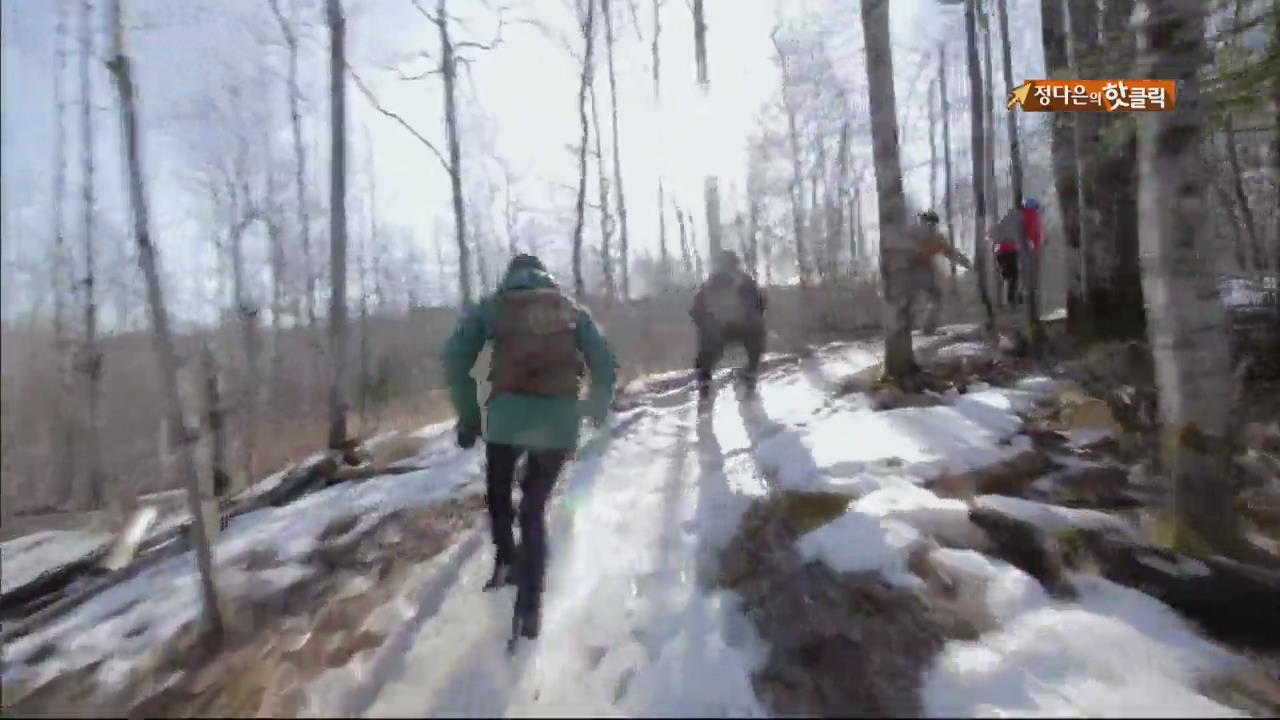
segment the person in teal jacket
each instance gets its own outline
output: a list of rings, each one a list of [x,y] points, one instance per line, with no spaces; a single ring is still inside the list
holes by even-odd
[[[472,369],[485,343],[492,342],[487,422],[483,434],[486,445],[486,498],[496,552],[494,572],[485,590],[516,582],[517,594],[513,630],[526,637],[537,637],[546,555],[545,505],[560,471],[576,449],[581,421],[585,417],[598,427],[605,421],[613,396],[618,364],[588,311],[566,296],[538,258],[523,254],[512,259],[498,291],[467,309],[443,349],[443,365],[457,419],[458,446],[470,449],[481,434],[481,416]],[[521,544],[516,548],[513,535],[512,485],[517,461],[527,454],[520,511]],[[591,386],[586,400],[580,398],[581,370],[584,359]]]

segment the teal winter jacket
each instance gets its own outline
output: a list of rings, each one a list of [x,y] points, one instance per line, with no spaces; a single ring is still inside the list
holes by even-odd
[[[588,312],[581,308],[576,326],[577,344],[589,367],[589,398],[549,397],[504,393],[489,397],[484,437],[487,442],[533,448],[574,450],[577,444],[580,420],[585,417],[603,420],[613,399],[617,366],[615,357]],[[551,288],[557,285],[549,274],[533,268],[521,268],[508,273],[495,294],[486,297],[466,311],[444,346],[442,358],[452,403],[462,425],[478,428],[481,424],[481,411],[477,397],[477,384],[471,373],[477,358],[487,342],[492,341],[497,296],[506,290]]]

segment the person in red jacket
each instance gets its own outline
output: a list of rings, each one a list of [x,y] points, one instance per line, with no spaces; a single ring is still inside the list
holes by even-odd
[[[1021,236],[1025,236],[1032,252],[1032,261],[1036,259],[1042,238],[1039,202],[1033,198],[1028,198],[1024,203],[1022,208],[1011,210],[997,225],[994,230],[993,250],[1000,275],[1005,284],[1007,305],[1012,306],[1021,302],[1021,293],[1018,284],[1020,264],[1019,253]]]

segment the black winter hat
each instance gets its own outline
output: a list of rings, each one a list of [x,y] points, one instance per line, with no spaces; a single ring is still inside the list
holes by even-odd
[[[547,272],[546,267],[539,258],[531,254],[522,253],[513,257],[507,269],[508,274],[520,269],[535,269],[543,272]]]

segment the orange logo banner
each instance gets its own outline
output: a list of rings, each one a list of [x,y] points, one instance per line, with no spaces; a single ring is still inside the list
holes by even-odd
[[[1052,80],[1042,79],[1025,81],[1022,85],[1011,90],[1007,108],[1011,109],[1016,105],[1029,112],[1081,111],[1088,112],[1159,111],[1174,109],[1176,94],[1176,82],[1171,80]]]

